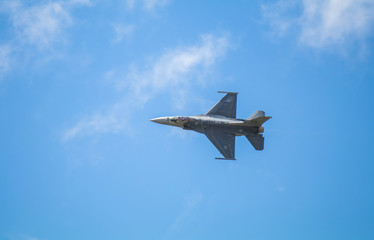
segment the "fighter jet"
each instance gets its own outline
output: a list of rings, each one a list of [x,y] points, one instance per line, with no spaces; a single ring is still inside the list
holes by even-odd
[[[230,92],[218,91],[218,93],[226,93],[226,95],[209,110],[206,114],[185,117],[179,116],[153,118],[150,121],[161,124],[180,127],[186,130],[192,130],[206,135],[208,138],[224,157],[215,159],[231,160],[235,160],[235,136],[246,136],[246,137],[256,150],[263,150],[264,146],[264,138],[262,134],[264,131],[262,124],[272,117],[265,115],[264,111],[257,111],[248,118],[246,119],[236,119],[236,112],[237,96],[238,92]]]

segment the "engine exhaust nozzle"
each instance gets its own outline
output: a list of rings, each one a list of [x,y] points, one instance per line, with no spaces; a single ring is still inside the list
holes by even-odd
[[[258,133],[264,133],[264,127],[262,126],[261,125],[258,129]]]

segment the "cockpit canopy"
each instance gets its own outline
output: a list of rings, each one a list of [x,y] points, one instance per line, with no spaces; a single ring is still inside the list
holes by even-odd
[[[183,122],[181,123],[189,121],[191,119],[188,117],[183,117],[178,116],[170,118],[170,121],[177,123]]]

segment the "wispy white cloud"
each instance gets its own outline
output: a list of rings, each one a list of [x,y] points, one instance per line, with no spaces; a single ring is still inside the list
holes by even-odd
[[[290,10],[297,6],[298,1],[292,0],[279,0],[279,1],[262,5],[261,9],[263,17],[270,26],[274,30],[275,34],[281,36],[285,34],[293,24],[297,24],[297,19],[295,19],[293,15],[290,14]]]
[[[91,135],[95,133],[105,133],[109,132],[116,133],[121,131],[125,128],[126,120],[126,112],[124,108],[128,104],[118,104],[115,106],[111,107],[104,113],[97,113],[89,117],[83,119],[78,122],[72,127],[65,131],[61,140],[65,141],[80,135]]]
[[[10,67],[10,61],[11,47],[8,45],[2,45],[4,46],[0,46],[0,78],[2,73],[8,71]]]
[[[66,1],[65,4],[72,6],[83,5],[87,6],[91,6],[94,4],[90,1],[92,0],[68,0],[70,1]]]
[[[367,37],[372,34],[374,21],[374,0],[304,0],[300,1],[290,0],[281,0],[274,3],[268,4],[262,6],[262,12],[264,17],[277,32],[283,33],[291,28],[295,28],[298,33],[300,43],[313,48],[323,48],[333,46],[340,46],[351,42],[358,41],[362,42]],[[299,12],[296,16],[293,14],[295,10]]]
[[[281,181],[278,175],[275,174],[268,171],[259,170],[259,168],[256,172],[258,176],[261,176],[270,180],[270,183],[273,184],[278,192],[284,192],[285,190],[285,188],[281,182]]]
[[[194,193],[196,194],[192,194],[186,198],[182,212],[176,217],[174,221],[170,227],[170,231],[175,231],[179,229],[184,223],[193,213],[196,208],[203,202],[204,198],[203,194],[201,193]]]
[[[20,1],[15,0],[11,1],[7,0],[2,3],[2,9],[9,14],[12,23],[16,31],[18,37],[17,41],[36,46],[39,48],[47,48],[51,47],[53,43],[60,42],[65,40],[64,30],[68,27],[72,25],[73,21],[70,12],[73,7],[84,5],[89,5],[91,4],[89,0],[72,0],[68,1],[44,2],[40,4],[31,5],[27,5]]]
[[[161,91],[165,91],[176,92],[180,96],[185,95],[184,90],[192,83],[200,83],[204,82],[204,78],[200,77],[208,73],[210,67],[214,65],[217,59],[225,54],[228,47],[228,41],[226,37],[216,37],[212,35],[205,35],[201,37],[201,41],[198,45],[177,48],[166,51],[163,55],[155,60],[148,69],[141,71],[134,69],[132,71],[125,81],[121,84],[126,87],[130,87],[138,98],[143,98],[146,102],[152,95]]]
[[[79,6],[91,6],[90,0],[79,0],[57,1],[53,2],[49,1],[42,1],[38,4],[33,1],[29,2],[14,0],[5,0],[0,2],[0,13],[5,14],[9,16],[9,27],[14,34],[3,46],[0,46],[0,74],[10,70],[23,59],[29,59],[30,54],[43,62],[48,61],[59,55],[55,50],[57,49],[57,44],[66,42],[68,38],[65,30],[75,22],[71,14],[72,9]]]
[[[156,7],[160,6],[164,6],[170,2],[170,0],[143,0],[143,5],[145,9],[151,10]]]
[[[157,7],[161,7],[166,5],[171,1],[169,0],[126,0],[126,4],[129,10],[135,8],[136,5],[140,5],[143,9],[150,10],[152,10]]]
[[[153,12],[157,8],[159,8],[167,5],[171,0],[125,0],[125,3],[128,10],[140,9],[148,11],[148,13]],[[130,37],[133,33],[135,28],[135,24],[129,24],[117,23],[113,25],[113,27],[115,34],[115,39],[112,41],[116,43],[122,42],[123,39]]]
[[[300,39],[302,43],[314,47],[323,47],[329,45],[344,43],[348,41],[352,38],[361,39],[367,36],[373,29],[372,29],[374,21],[374,0],[337,0],[319,1],[303,0],[304,12],[301,21],[302,29]]]
[[[149,66],[142,69],[133,67],[129,74],[117,81],[117,87],[125,92],[125,97],[111,106],[105,111],[83,119],[63,133],[62,140],[66,141],[75,137],[100,133],[117,133],[124,130],[128,119],[135,110],[141,108],[151,99],[161,93],[168,93],[172,100],[175,108],[181,108],[191,86],[205,83],[205,79],[201,76],[206,76],[215,64],[217,60],[225,54],[229,45],[227,37],[219,37],[212,35],[204,35],[198,44],[190,46],[184,46],[167,50],[159,57],[144,66]],[[105,77],[116,78],[116,74],[114,70],[110,70]]]
[[[135,26],[134,24],[126,24],[128,25],[120,24],[115,24],[114,23],[113,28],[115,32],[115,37],[114,42],[118,43],[122,41],[126,38],[130,36],[133,33]]]
[[[12,240],[39,240],[39,238],[25,234],[21,233],[23,234],[20,233],[18,234],[9,234],[7,239]]]

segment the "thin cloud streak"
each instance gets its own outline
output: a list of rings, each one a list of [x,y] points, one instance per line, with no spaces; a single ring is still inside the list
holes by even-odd
[[[204,35],[198,44],[191,46],[186,46],[168,50],[158,58],[152,62],[144,69],[133,68],[127,76],[117,82],[117,88],[126,91],[124,98],[108,108],[104,113],[95,114],[80,121],[63,133],[62,140],[65,141],[76,137],[104,133],[118,133],[124,130],[128,120],[131,116],[133,112],[142,107],[151,99],[162,93],[166,93],[173,99],[178,99],[178,101],[173,101],[176,108],[182,108],[185,101],[183,96],[187,96],[191,86],[202,84],[206,81],[200,76],[206,76],[220,57],[224,56],[229,45],[226,37],[217,37],[213,35]],[[105,77],[114,77],[115,73],[112,69]]]
[[[122,110],[118,110],[116,107],[112,107],[106,114],[95,114],[89,118],[83,119],[80,121],[73,127],[67,130],[63,135],[62,140],[65,141],[75,137],[78,135],[91,135],[95,133],[103,133],[110,132],[115,133],[119,132],[123,130],[125,126],[125,116],[121,116]]]
[[[260,176],[264,177],[269,179],[275,187],[278,192],[284,192],[285,190],[285,188],[281,182],[281,181],[278,175],[275,174],[268,171],[264,171],[259,169],[257,170],[256,171],[257,175]]]
[[[301,21],[302,30],[301,32],[300,41],[305,44],[312,47],[319,48],[326,46],[344,43],[353,38],[360,40],[366,37],[370,32],[372,30],[374,17],[374,0],[337,0],[319,1],[303,0],[304,12]]]
[[[201,43],[197,45],[179,48],[170,50],[165,53],[153,63],[151,67],[145,71],[140,72],[135,69],[130,74],[127,79],[131,80],[123,82],[124,87],[130,85],[131,89],[133,89],[138,98],[142,98],[146,95],[146,99],[150,97],[155,93],[166,90],[173,91],[181,91],[187,87],[192,82],[199,81],[200,83],[204,82],[204,78],[198,77],[208,73],[210,67],[214,65],[218,58],[225,54],[228,47],[228,42],[226,37],[216,37],[212,35],[205,35],[201,37]]]
[[[297,20],[289,14],[290,10],[294,8],[298,5],[298,2],[293,0],[279,0],[278,2],[261,5],[262,17],[265,19],[266,23],[270,25],[275,34],[279,36],[283,36],[292,26],[292,25],[297,24]]]
[[[374,0],[304,0],[300,2],[292,0],[281,0],[274,3],[262,5],[262,13],[264,18],[277,33],[283,34],[292,28],[297,30],[299,37],[299,42],[304,45],[314,48],[324,48],[332,46],[339,46],[356,41],[363,42],[372,32],[374,20]],[[301,11],[297,16],[292,16],[291,11],[301,9]]]
[[[9,234],[7,238],[7,239],[12,240],[40,240],[40,238],[28,235],[29,234],[19,233],[17,234]]]
[[[197,208],[201,205],[204,200],[204,197],[202,193],[196,193],[194,194],[189,195],[191,196],[186,197],[183,209],[179,215],[175,218],[173,223],[170,226],[167,232],[167,237],[165,238],[171,238],[175,232],[176,232],[181,229],[186,222],[192,217]]]
[[[65,40],[64,30],[73,24],[73,19],[70,14],[71,8],[83,5],[84,6],[90,6],[91,2],[87,0],[73,0],[69,1],[48,2],[37,5],[27,6],[19,1],[6,1],[2,3],[2,9],[9,14],[12,23],[17,35],[17,40],[22,43],[36,46],[40,49],[49,48],[56,42],[60,42]]]
[[[122,24],[115,24],[114,23],[113,28],[115,32],[115,37],[114,41],[115,43],[119,43],[123,41],[126,38],[130,36],[133,32],[135,28],[135,25],[131,24],[126,25]]]
[[[1,74],[9,70],[10,68],[10,61],[11,47],[8,45],[2,45],[4,46],[0,46],[0,76],[1,78]]]
[[[16,0],[12,1],[6,0],[0,3],[0,13],[5,13],[9,18],[10,25],[8,26],[15,35],[0,47],[0,75],[13,69],[16,64],[23,61],[23,59],[28,59],[29,54],[36,56],[37,59],[41,59],[44,57],[43,61],[54,58],[56,55],[55,51],[58,43],[63,43],[67,41],[67,37],[66,30],[75,23],[71,13],[73,8],[81,6],[91,6],[90,0],[73,0],[67,1],[45,2],[38,4],[29,4]]]
[[[162,7],[166,5],[171,1],[169,0],[126,0],[126,5],[128,9],[133,9],[137,6],[135,5],[140,5],[143,9],[147,10],[151,10],[150,11],[156,8],[157,7]]]

